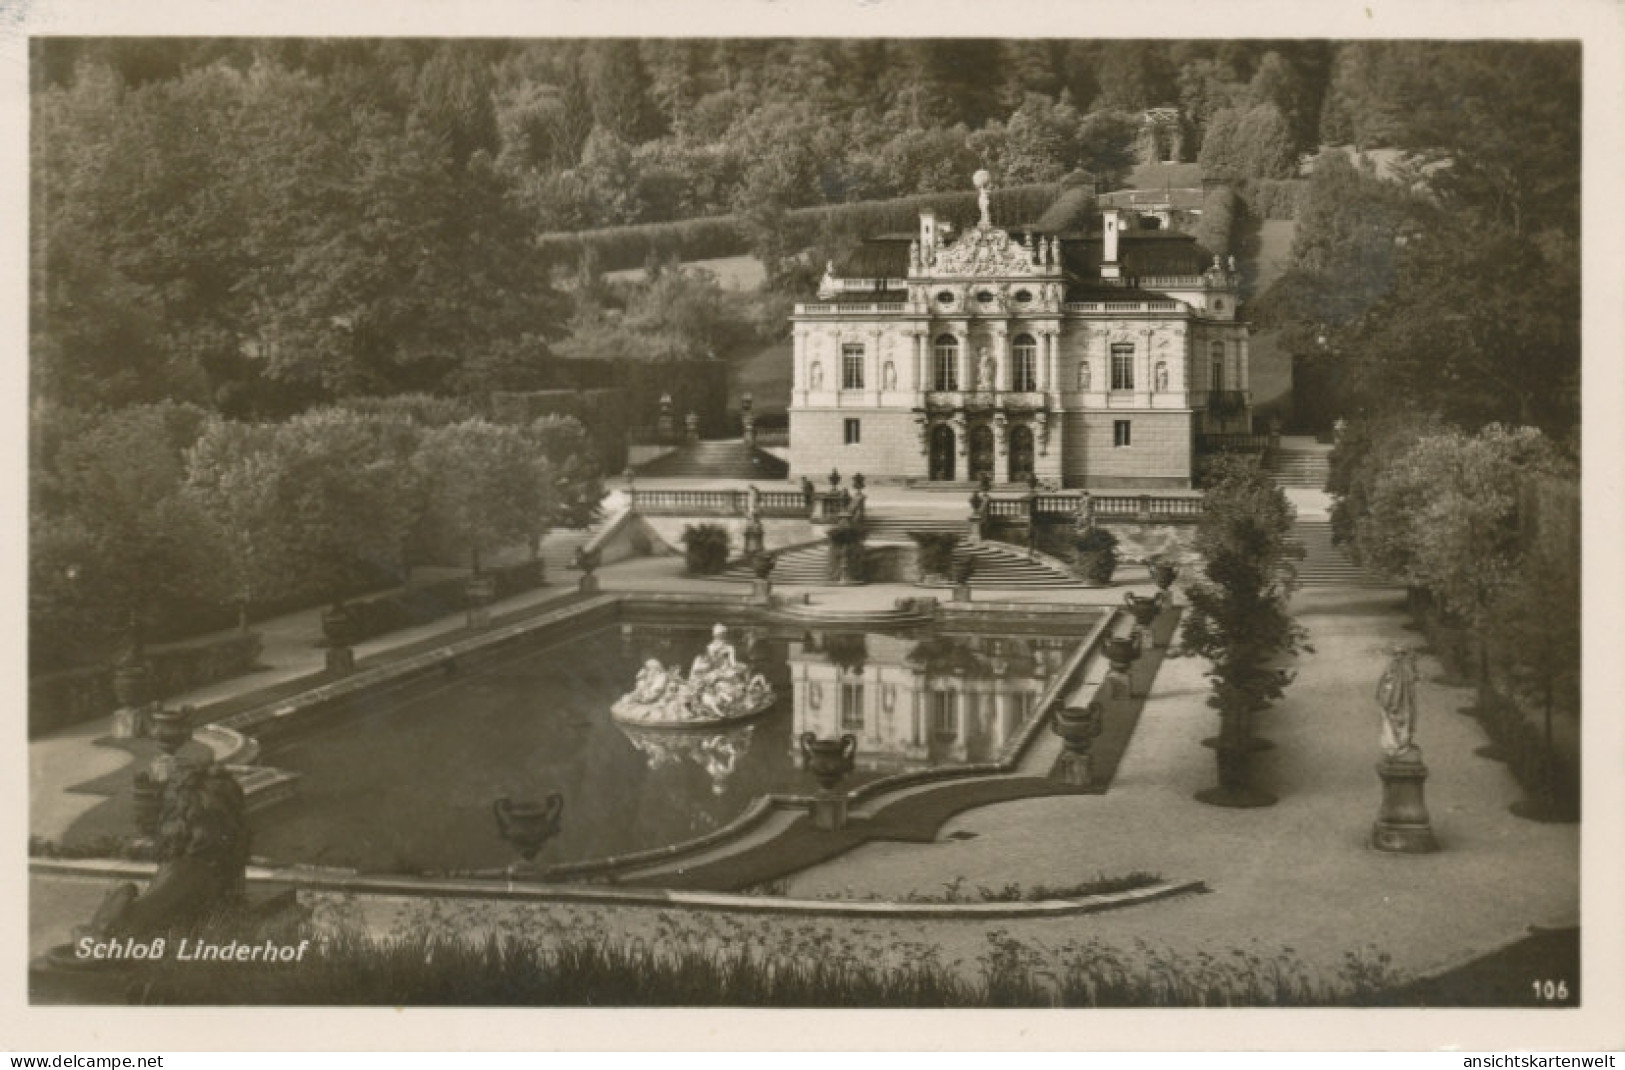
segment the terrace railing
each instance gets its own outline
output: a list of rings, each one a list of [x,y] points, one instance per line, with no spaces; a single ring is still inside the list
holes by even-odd
[[[646,516],[697,516],[742,517],[747,515],[749,493],[744,490],[655,489],[635,488],[631,493],[633,509]],[[764,490],[760,492],[759,515],[765,518],[806,518],[809,513],[809,507],[800,491]]]
[[[1093,514],[1099,519],[1131,519],[1141,522],[1158,521],[1194,521],[1202,516],[1203,500],[1200,495],[1183,496],[1140,494],[1093,494],[1092,501]],[[1029,495],[990,497],[986,504],[985,515],[988,519],[1025,520],[1034,514],[1041,518],[1071,517],[1077,514],[1079,494],[1073,492],[1051,493]]]
[[[1183,302],[1173,301],[1083,301],[1081,302],[1067,302],[1064,307],[1067,312],[1092,313],[1111,313],[1142,314],[1175,312],[1184,307]]]

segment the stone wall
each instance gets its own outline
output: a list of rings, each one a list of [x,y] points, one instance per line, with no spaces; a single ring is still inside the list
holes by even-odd
[[[1066,486],[1099,489],[1152,487],[1189,488],[1192,484],[1192,418],[1190,412],[1160,412],[1126,409],[1100,412],[1073,412],[1065,414],[1063,444],[1065,455]],[[1131,444],[1122,448],[1114,444],[1114,423],[1119,420],[1130,421]]]
[[[866,409],[793,410],[790,415],[790,477],[796,481],[805,475],[821,487],[831,468],[838,469],[844,478],[860,472],[873,483],[898,482],[908,478],[926,479],[928,462],[922,450],[914,414],[909,410]],[[845,420],[860,420],[860,442],[845,444]]]

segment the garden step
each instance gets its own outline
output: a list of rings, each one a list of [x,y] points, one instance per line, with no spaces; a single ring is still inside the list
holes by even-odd
[[[1391,587],[1395,585],[1365,571],[1351,561],[1340,546],[1333,542],[1330,522],[1300,520],[1295,524],[1291,541],[1304,547],[1305,557],[1298,562],[1299,587]]]
[[[743,440],[705,441],[686,444],[674,451],[634,467],[637,473],[645,476],[701,478],[728,478],[766,480],[784,480],[788,474],[788,463],[761,449],[748,446]]]

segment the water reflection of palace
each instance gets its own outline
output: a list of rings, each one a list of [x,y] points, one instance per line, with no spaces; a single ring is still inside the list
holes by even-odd
[[[1035,712],[1037,700],[1063,663],[1069,644],[1065,640],[1039,636],[931,636],[927,638],[815,631],[787,644],[795,736],[809,730],[824,738],[850,733],[858,737],[857,766],[896,773],[931,766],[992,761]]]

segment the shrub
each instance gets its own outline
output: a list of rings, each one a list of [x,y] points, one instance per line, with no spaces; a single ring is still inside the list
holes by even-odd
[[[1108,529],[1096,526],[1089,529],[1075,538],[1076,567],[1079,574],[1092,582],[1104,584],[1111,581],[1119,562],[1117,537]]]
[[[866,533],[862,525],[844,520],[830,528],[826,536],[829,544],[829,578],[833,581],[863,582],[865,575],[864,569]]]
[[[1198,242],[1212,254],[1224,255],[1230,252],[1233,238],[1237,213],[1237,197],[1229,185],[1218,185],[1210,189],[1204,194],[1202,215],[1196,231]]]
[[[158,699],[181,694],[207,684],[241,675],[253,668],[263,647],[258,633],[238,633],[228,637],[148,649],[150,698]],[[113,692],[113,669],[111,664],[43,677],[30,681],[28,719],[31,737],[87,720],[106,716],[119,705]]]
[[[713,524],[687,525],[680,538],[684,546],[687,571],[693,575],[714,575],[723,571],[727,564],[730,542],[730,535],[724,526]]]
[[[922,577],[949,577],[953,570],[954,552],[960,540],[958,535],[947,532],[912,532],[911,537],[917,545],[919,570]]]

